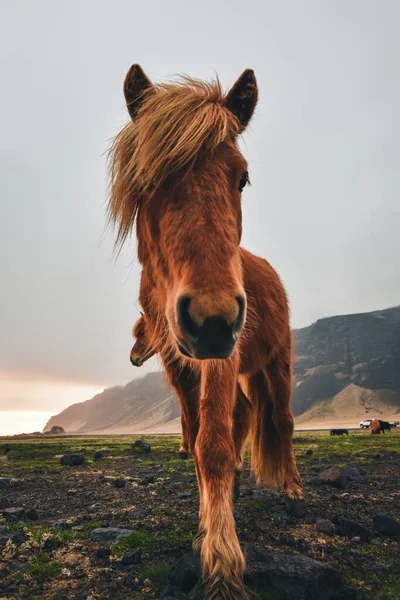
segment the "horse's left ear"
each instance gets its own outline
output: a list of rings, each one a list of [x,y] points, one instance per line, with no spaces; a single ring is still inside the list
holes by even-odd
[[[153,88],[153,85],[151,81],[144,72],[139,64],[132,65],[127,74],[124,83],[124,93],[128,110],[132,120],[134,120],[141,105],[146,92]]]
[[[241,131],[244,131],[248,124],[253,114],[258,98],[258,93],[257,82],[253,70],[249,69],[246,69],[239,78],[226,96],[224,103],[227,108],[238,118],[241,125]]]

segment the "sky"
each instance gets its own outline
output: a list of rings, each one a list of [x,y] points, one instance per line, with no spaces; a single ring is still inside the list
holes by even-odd
[[[194,6],[185,0],[134,2],[130,0],[12,0],[0,1],[0,280],[0,433],[18,429],[22,412],[53,414],[75,401],[82,401],[107,386],[122,383],[159,366],[154,359],[139,371],[130,366],[131,327],[138,316],[139,268],[134,240],[126,246],[117,261],[113,256],[113,236],[105,230],[106,177],[104,156],[110,140],[128,119],[121,86],[130,64],[138,62],[155,82],[180,72],[207,80],[217,74],[227,90],[246,67],[255,69],[261,97],[254,118],[241,143],[253,184],[243,192],[243,246],[269,260],[278,271],[289,293],[293,327],[303,327],[321,317],[383,308],[400,304],[400,169],[400,81],[398,76],[400,9],[398,0],[247,0],[206,0]]]

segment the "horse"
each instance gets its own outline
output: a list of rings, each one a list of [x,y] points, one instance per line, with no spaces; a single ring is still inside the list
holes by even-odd
[[[370,423],[371,433],[374,434],[380,434],[381,432],[381,425],[379,420],[375,419],[373,419]]]
[[[349,433],[347,429],[334,429],[330,430],[330,436],[341,435],[349,435]]]
[[[146,315],[169,381],[179,397],[190,449],[194,459],[200,494],[199,531],[193,546],[200,549],[206,600],[242,600],[248,597],[243,581],[245,562],[236,533],[232,509],[232,493],[236,470],[241,468],[244,442],[250,432],[253,470],[259,483],[282,485],[289,499],[302,498],[302,483],[297,470],[292,440],[293,420],[290,405],[292,370],[292,343],[287,296],[278,275],[268,263],[240,248],[242,225],[241,194],[249,179],[247,163],[238,148],[238,138],[251,120],[258,98],[257,82],[253,70],[245,70],[228,93],[224,94],[218,81],[209,83],[185,77],[167,83],[153,84],[139,65],[132,65],[125,79],[124,90],[130,121],[114,138],[110,151],[110,171],[109,220],[116,228],[116,247],[120,248],[136,225],[138,259],[142,267],[139,301]]]
[[[390,431],[392,427],[391,423],[386,421],[378,420],[377,420],[379,424],[379,433],[382,432],[382,434],[385,434],[385,430]]]

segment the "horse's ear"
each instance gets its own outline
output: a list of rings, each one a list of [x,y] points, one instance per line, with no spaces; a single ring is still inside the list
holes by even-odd
[[[124,83],[124,93],[128,110],[133,121],[141,105],[145,93],[154,86],[139,64],[132,65],[127,74]]]
[[[253,70],[249,69],[246,69],[233,86],[227,95],[224,102],[225,106],[239,119],[242,131],[246,128],[253,114],[258,98],[258,93],[257,82]]]

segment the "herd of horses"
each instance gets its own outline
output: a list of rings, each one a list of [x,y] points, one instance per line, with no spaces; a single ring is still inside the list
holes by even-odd
[[[389,422],[377,419],[373,419],[370,423],[371,433],[374,434],[381,434],[379,433],[385,434],[385,431],[390,431],[393,425]],[[330,435],[333,436],[349,435],[348,429],[330,429]]]
[[[139,299],[144,315],[134,329],[137,339],[147,336],[147,356],[155,352],[160,355],[169,383],[175,390],[181,406],[183,439],[181,449],[190,451],[194,460],[200,493],[199,530],[193,546],[200,549],[206,600],[242,600],[249,597],[242,579],[246,563],[237,537],[232,508],[233,491],[237,487],[243,465],[243,448],[247,438],[251,440],[252,468],[259,482],[281,486],[290,500],[302,499],[302,483],[296,465],[292,439],[293,421],[290,406],[292,374],[292,344],[287,296],[278,275],[268,262],[240,247],[242,228],[241,194],[249,181],[248,164],[239,150],[238,139],[251,120],[258,98],[257,82],[253,70],[245,70],[228,93],[224,94],[218,81],[209,83],[185,77],[167,83],[153,84],[139,65],[133,65],[126,76],[124,90],[130,121],[114,139],[110,151],[110,179],[109,218],[117,230],[116,245],[119,249],[136,226],[138,259],[142,268]],[[146,357],[132,356],[132,361],[138,364]]]

